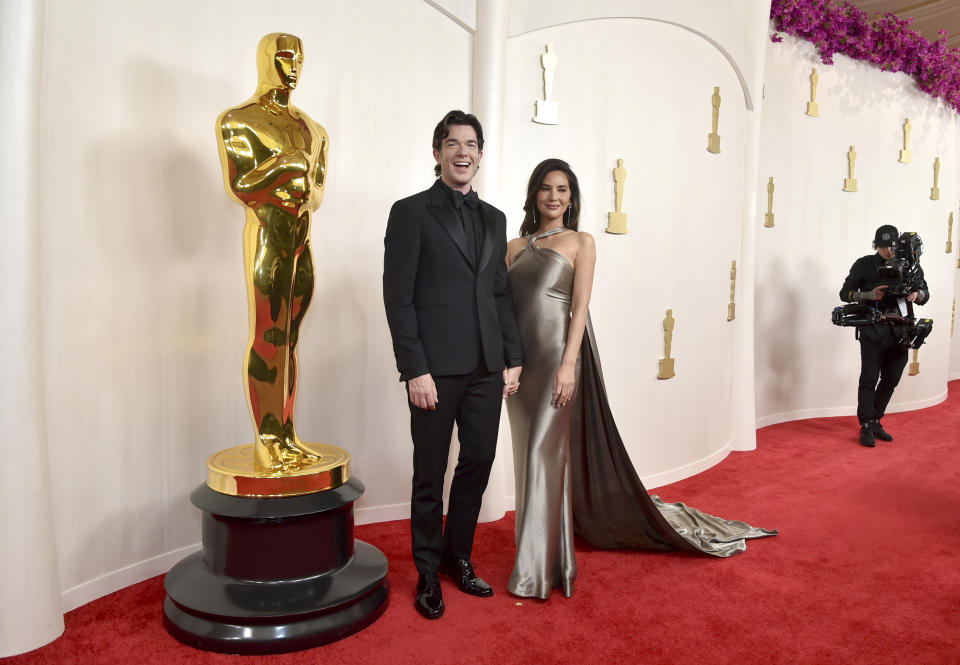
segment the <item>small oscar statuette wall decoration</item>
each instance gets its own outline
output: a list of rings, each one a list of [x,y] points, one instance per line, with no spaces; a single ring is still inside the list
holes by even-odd
[[[918,355],[919,349],[913,349],[913,362],[910,363],[909,368],[909,376],[917,376],[920,372],[920,365],[918,361]]]
[[[933,186],[931,189],[930,200],[940,200],[940,190],[938,185],[939,181],[940,167],[940,159],[938,155],[934,162],[934,179]]]
[[[675,326],[675,320],[672,314],[672,308],[666,311],[666,317],[663,321],[665,358],[659,360],[659,369],[657,379],[668,379],[675,376],[674,359],[670,357],[673,331]]]
[[[557,62],[557,57],[552,44],[546,44],[546,50],[540,57],[541,65],[543,69],[544,99],[535,101],[536,111],[533,121],[540,124],[551,125],[559,125],[559,111],[557,102],[551,100],[554,79]]]
[[[810,100],[807,104],[806,115],[813,117],[819,117],[819,107],[816,99],[819,76],[817,68],[813,68],[810,77]]]
[[[911,154],[909,148],[910,135],[912,127],[909,118],[906,118],[903,126],[904,146],[900,153],[899,162],[904,163],[911,163]]]
[[[956,311],[956,298],[954,298],[952,303],[951,318],[951,329],[950,336],[953,337],[954,335],[955,311]]]
[[[712,106],[712,130],[708,137],[708,145],[707,149],[709,153],[718,154],[721,152],[720,145],[720,137],[718,133],[719,110],[720,110],[721,98],[718,85],[714,90],[711,100]]]
[[[857,154],[854,146],[851,146],[847,154],[848,158],[848,169],[849,177],[844,180],[844,184],[843,191],[848,192],[858,192],[858,183],[854,176]]]
[[[952,253],[952,234],[954,219],[954,214],[951,210],[948,221],[948,238],[946,242],[946,248],[945,253]]]
[[[772,209],[773,203],[774,190],[775,186],[773,177],[769,177],[767,188],[767,200],[768,206],[767,211],[765,214],[765,221],[764,226],[767,228],[774,228],[774,214]]]
[[[735,318],[735,295],[736,273],[736,262],[734,259],[731,264],[730,277],[730,301],[728,305],[728,310],[727,321],[733,321]]]
[[[613,176],[615,184],[615,212],[608,212],[608,224],[605,230],[609,233],[614,234],[624,234],[628,233],[627,220],[627,214],[622,211],[624,185],[627,175],[627,170],[624,166],[624,160],[620,157],[617,161],[617,166],[613,171]]]

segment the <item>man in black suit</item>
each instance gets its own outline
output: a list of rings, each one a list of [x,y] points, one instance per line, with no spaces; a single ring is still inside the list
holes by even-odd
[[[876,447],[876,438],[891,442],[894,438],[881,427],[880,421],[899,381],[908,358],[908,350],[899,344],[899,337],[902,332],[901,326],[887,325],[875,325],[856,328],[861,350],[861,373],[859,378],[857,415],[861,426],[859,443],[866,447]],[[877,253],[862,257],[854,263],[840,290],[840,298],[847,302],[863,302],[873,304],[884,316],[913,319],[913,304],[925,304],[931,297],[922,270],[918,265],[919,287],[901,298],[884,292],[891,287],[889,283],[884,284],[879,275],[878,268],[895,256],[895,247],[898,241],[898,231],[893,225],[883,225],[876,230],[873,246]]]
[[[438,571],[451,576],[460,590],[476,596],[493,596],[493,589],[475,574],[470,558],[477,519],[495,454],[502,399],[518,389],[523,353],[507,285],[505,215],[477,197],[470,184],[482,158],[483,130],[475,116],[452,110],[438,124],[432,136],[437,180],[430,189],[396,202],[391,209],[385,237],[383,294],[400,380],[407,383],[414,450],[411,513],[413,557],[419,573],[415,607],[427,618],[440,618],[444,609]],[[460,451],[451,488],[445,529],[443,523],[442,491],[454,421],[458,427]]]

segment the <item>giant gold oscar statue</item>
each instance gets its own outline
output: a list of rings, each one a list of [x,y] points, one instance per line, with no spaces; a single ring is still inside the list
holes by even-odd
[[[258,86],[252,98],[223,112],[217,120],[217,139],[227,194],[244,208],[243,251],[249,310],[249,335],[243,377],[255,431],[254,442],[215,453],[207,462],[207,482],[191,493],[191,501],[203,512],[202,550],[172,567],[165,580],[164,625],[175,638],[201,649],[231,653],[260,654],[299,650],[339,639],[372,623],[385,609],[388,592],[386,559],[378,549],[353,538],[353,502],[363,494],[364,486],[349,474],[349,453],[338,447],[301,441],[293,425],[298,371],[296,352],[301,325],[313,292],[314,272],[310,241],[311,213],[319,207],[325,188],[329,139],[325,130],[289,101],[300,79],[305,55],[300,38],[286,33],[265,35],[257,47]]]
[[[298,374],[296,351],[300,328],[310,302],[315,283],[310,238],[311,213],[320,206],[324,191],[329,140],[325,129],[289,102],[303,63],[301,40],[288,34],[263,38],[257,53],[259,76],[257,91],[248,101],[224,111],[217,120],[218,146],[227,194],[244,208],[243,248],[250,325],[244,373],[247,400],[256,432],[255,443],[219,452],[208,462],[208,483],[213,490],[231,494],[262,496],[282,496],[325,490],[345,482],[349,476],[349,454],[333,446],[303,443],[294,428],[294,411]]]

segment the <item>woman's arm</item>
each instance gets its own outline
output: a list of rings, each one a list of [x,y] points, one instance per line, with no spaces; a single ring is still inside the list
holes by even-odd
[[[568,331],[565,350],[554,383],[553,405],[558,408],[562,407],[573,395],[575,384],[575,366],[584,334],[592,288],[596,258],[595,240],[589,233],[579,232],[577,238],[579,242],[576,255],[573,262],[575,271],[570,323]]]

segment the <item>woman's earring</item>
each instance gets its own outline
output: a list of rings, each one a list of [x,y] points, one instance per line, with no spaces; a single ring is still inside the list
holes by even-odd
[[[572,215],[572,205],[568,205],[567,211],[567,218],[566,223],[565,225],[569,227]]]

